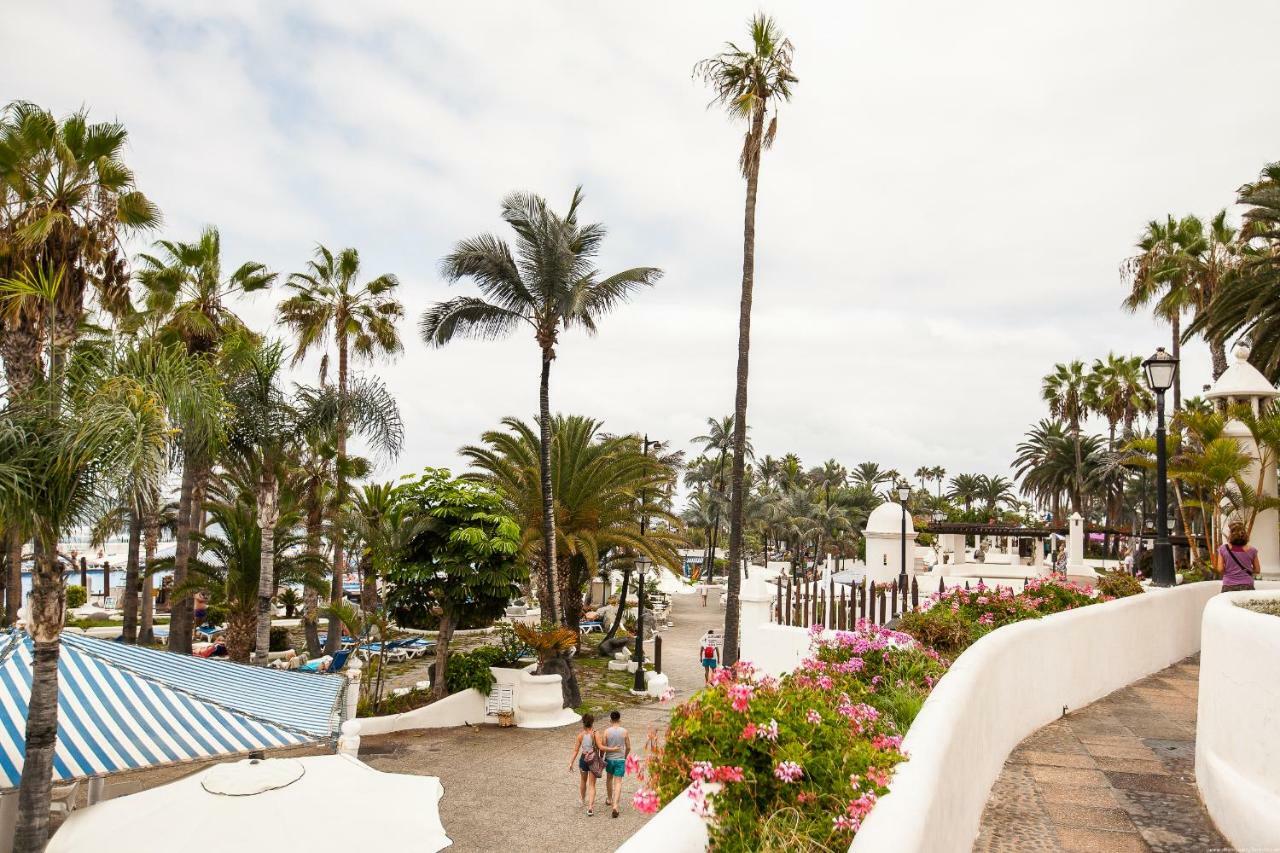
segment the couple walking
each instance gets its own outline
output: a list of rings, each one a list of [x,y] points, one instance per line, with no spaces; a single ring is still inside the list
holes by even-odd
[[[580,804],[587,806],[587,816],[593,816],[596,794],[596,781],[603,773],[606,778],[606,804],[612,807],[612,818],[618,818],[622,781],[626,771],[626,760],[631,751],[629,732],[620,724],[621,714],[615,710],[610,713],[610,725],[602,733],[594,730],[594,715],[586,714],[582,717],[582,730],[578,736],[568,769],[573,770],[575,757],[580,775]]]

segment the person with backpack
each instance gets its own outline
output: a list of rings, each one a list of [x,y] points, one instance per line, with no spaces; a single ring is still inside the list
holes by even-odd
[[[628,730],[620,725],[621,713],[614,709],[610,714],[610,725],[604,732],[601,739],[601,745],[605,758],[606,776],[606,801],[612,808],[612,818],[618,818],[621,794],[622,780],[625,775],[626,760],[631,751],[631,747]]]
[[[1248,534],[1246,526],[1237,520],[1229,525],[1229,540],[1221,546],[1215,556],[1215,567],[1222,577],[1222,592],[1229,592],[1255,589],[1254,577],[1261,572],[1257,548],[1248,545]]]
[[[713,639],[710,630],[702,637],[700,653],[702,666],[704,670],[704,683],[709,686],[719,664],[719,650]]]
[[[593,727],[595,718],[589,713],[582,716],[582,730],[578,735],[568,769],[573,772],[575,757],[580,775],[580,805],[587,806],[587,816],[593,816],[596,793],[596,781],[603,774],[604,760],[599,737]],[[591,783],[588,797],[588,779]]]

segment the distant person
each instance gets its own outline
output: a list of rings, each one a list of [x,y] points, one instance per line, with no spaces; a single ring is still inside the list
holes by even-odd
[[[704,684],[709,685],[719,664],[719,650],[713,639],[710,630],[702,637],[700,653],[701,662],[704,672]]]
[[[1229,592],[1255,589],[1254,577],[1260,573],[1260,564],[1257,549],[1248,545],[1248,531],[1242,522],[1232,522],[1229,528],[1229,540],[1221,546],[1215,556],[1215,567],[1222,576],[1222,592]]]
[[[594,729],[594,717],[590,713],[582,715],[582,731],[579,732],[568,769],[573,772],[575,757],[580,775],[580,805],[587,806],[587,816],[593,816],[596,793],[596,780],[600,777],[603,767],[600,739]],[[591,783],[588,797],[588,779]]]
[[[631,750],[631,746],[628,732],[620,723],[621,715],[618,709],[610,712],[610,725],[604,732],[601,738],[601,746],[605,758],[606,780],[606,803],[612,807],[611,818],[619,817],[619,808],[623,778],[625,774],[626,760]]]
[[[709,589],[709,584],[703,583],[700,587],[701,603],[704,609],[707,605]]]

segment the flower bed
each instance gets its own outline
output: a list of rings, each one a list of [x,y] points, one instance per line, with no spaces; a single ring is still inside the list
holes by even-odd
[[[758,678],[746,662],[719,674],[714,684],[674,710],[665,744],[641,769],[642,787],[633,800],[637,808],[652,812],[685,791],[696,813],[707,818],[710,848],[723,850],[760,849],[830,850],[848,848],[864,817],[889,788],[893,767],[905,759],[900,740],[953,655],[995,627],[1104,600],[1083,587],[1055,577],[1030,582],[1021,593],[979,585],[975,590],[953,589],[934,596],[921,626],[955,629],[944,654],[908,635],[861,621],[853,632],[830,633],[814,627],[810,656],[782,679]],[[917,625],[917,635],[933,634]]]

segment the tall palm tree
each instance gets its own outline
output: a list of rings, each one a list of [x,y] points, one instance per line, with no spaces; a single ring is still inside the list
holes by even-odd
[[[57,541],[73,527],[90,522],[110,501],[136,483],[157,483],[164,470],[166,443],[170,428],[162,401],[135,379],[112,372],[112,361],[95,341],[83,341],[69,352],[56,373],[39,378],[31,393],[3,410],[0,438],[16,439],[0,449],[0,456],[30,484],[18,499],[9,498],[4,515],[24,519],[34,534],[35,561],[28,628],[33,644],[33,672],[25,735],[25,759],[20,787],[14,849],[28,853],[43,850],[48,836],[50,787],[58,723],[58,660],[65,605],[64,578],[56,553]],[[56,325],[50,321],[42,347],[47,350],[56,338]],[[50,357],[50,365],[59,365],[62,356]]]
[[[1053,371],[1042,379],[1042,398],[1047,404],[1052,416],[1065,422],[1073,438],[1076,468],[1075,485],[1072,495],[1072,510],[1083,514],[1083,470],[1080,440],[1081,424],[1090,413],[1086,391],[1088,379],[1083,362],[1077,360],[1064,364],[1055,364]]]
[[[780,460],[767,454],[756,462],[756,472],[762,490],[767,492],[772,489],[780,472]]]
[[[92,292],[105,312],[116,316],[128,312],[128,273],[122,239],[159,223],[158,209],[135,186],[133,174],[123,161],[128,132],[117,122],[90,123],[83,109],[60,121],[32,103],[15,101],[0,111],[0,278],[12,278],[27,270],[59,271],[62,280],[56,304],[26,299],[0,314],[0,358],[3,362],[10,402],[21,396],[44,374],[42,341],[47,335],[47,316],[51,313],[57,318],[54,333],[64,350],[75,339],[84,315],[86,295]],[[21,555],[23,543],[33,532],[17,524],[8,525],[4,545],[9,578],[0,578],[0,589],[8,586],[6,622],[12,624],[21,605]]]
[[[979,481],[978,498],[984,501],[988,513],[994,512],[999,504],[1016,505],[1017,500],[1012,490],[1013,483],[1001,476],[979,475]]]
[[[293,293],[278,306],[279,318],[298,336],[293,360],[296,365],[313,349],[326,349],[331,334],[336,345],[338,361],[337,371],[338,405],[336,433],[335,500],[341,508],[346,498],[345,464],[349,434],[349,361],[351,357],[370,361],[393,356],[401,351],[402,345],[396,325],[403,315],[402,305],[393,295],[400,282],[395,275],[384,274],[362,284],[358,283],[360,268],[359,253],[353,248],[346,248],[335,254],[320,244],[306,272],[291,274],[285,286]],[[345,560],[342,525],[332,528],[333,569],[331,603],[341,600]],[[336,616],[330,615],[327,649],[335,651],[341,635]],[[328,358],[322,358],[322,381]]]
[[[561,331],[579,327],[594,335],[599,319],[644,287],[653,286],[663,273],[655,267],[635,267],[602,278],[594,265],[606,231],[602,224],[580,224],[578,214],[583,197],[580,186],[574,190],[566,215],[555,214],[541,196],[515,192],[502,201],[502,218],[516,233],[515,251],[498,236],[487,234],[459,242],[441,264],[443,276],[451,282],[472,278],[485,298],[462,296],[432,305],[422,314],[419,331],[426,345],[439,348],[457,337],[502,338],[526,323],[532,330],[541,353],[539,407],[542,526],[541,572],[549,621],[564,623],[565,613],[560,600],[551,463],[552,422],[549,395],[550,371]]]
[[[850,475],[852,480],[855,484],[869,487],[873,489],[881,484],[894,482],[895,476],[892,472],[883,470],[877,463],[868,461],[860,463],[853,468]]]
[[[936,496],[940,501],[942,497],[941,488],[946,476],[947,472],[944,466],[933,466],[929,471],[929,478],[935,481],[937,485],[937,491]]]
[[[921,466],[916,469],[913,476],[919,480],[921,492],[925,490],[925,480],[931,477],[931,469],[927,466]]]
[[[245,330],[244,323],[228,304],[234,297],[268,288],[277,276],[258,262],[245,262],[228,275],[223,274],[220,234],[215,227],[206,227],[195,242],[158,241],[155,254],[142,254],[137,279],[144,291],[144,307],[160,341],[180,341],[190,356],[212,369],[222,343],[232,333]],[[190,559],[198,555],[198,542],[193,549],[192,530],[203,530],[203,502],[223,428],[220,406],[187,407],[180,415],[182,468],[177,529],[175,534],[174,589],[183,587]],[[190,653],[193,615],[191,596],[176,594],[172,603],[168,649],[180,653]]]
[[[1197,316],[1187,332],[1202,333],[1211,340],[1225,341],[1229,336],[1241,335],[1250,340],[1251,348],[1250,358],[1273,382],[1280,379],[1280,162],[1265,165],[1256,181],[1243,185],[1238,192],[1238,204],[1248,206],[1243,216],[1243,225],[1235,245],[1237,254],[1208,310]]]
[[[735,428],[731,483],[729,576],[725,626],[724,662],[731,666],[738,658],[740,565],[743,541],[743,481],[746,462],[747,408],[751,311],[754,281],[756,203],[762,151],[772,145],[776,135],[778,105],[791,97],[793,84],[798,81],[792,70],[793,46],[770,17],[757,13],[749,23],[750,43],[744,50],[730,41],[722,52],[697,64],[695,71],[714,91],[713,103],[721,104],[734,120],[745,121],[747,126],[739,159],[739,168],[746,181],[743,260],[735,402]]]
[[[711,484],[712,494],[713,517],[703,566],[708,567],[708,577],[714,573],[715,562],[721,525],[721,506],[726,492],[724,478],[724,467],[733,449],[734,415],[728,415],[719,419],[707,417],[708,430],[706,434],[695,436],[692,441],[701,445],[705,454],[714,453],[716,458],[715,467],[715,474]],[[752,448],[748,437],[747,446],[748,455],[752,455]]]
[[[1154,411],[1154,399],[1144,380],[1141,357],[1135,356],[1126,357],[1109,353],[1105,359],[1095,359],[1087,378],[1085,390],[1085,403],[1089,409],[1102,415],[1108,421],[1109,437],[1108,447],[1114,451],[1117,425],[1123,425],[1125,434],[1130,434],[1134,422],[1139,415]]]

